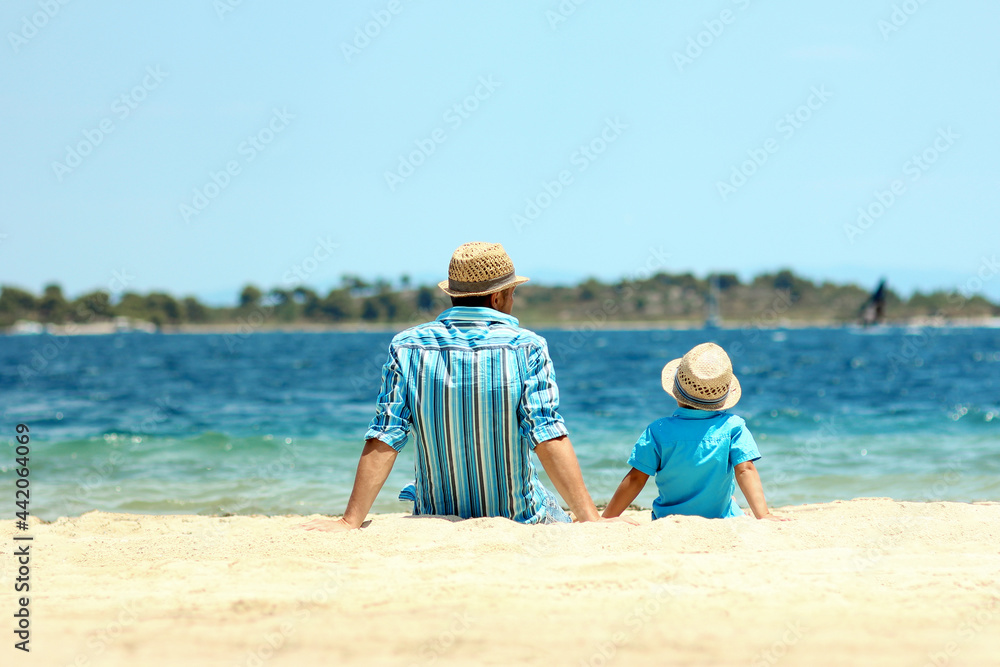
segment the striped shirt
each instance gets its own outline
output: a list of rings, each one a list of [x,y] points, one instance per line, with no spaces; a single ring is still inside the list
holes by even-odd
[[[535,523],[545,519],[546,490],[541,486],[529,454],[537,444],[568,434],[558,410],[559,397],[552,363],[544,338],[519,326],[518,319],[487,307],[453,307],[442,312],[437,320],[405,330],[393,338],[383,370],[376,414],[365,437],[380,440],[398,451],[403,448],[412,429],[415,440],[415,514],[456,515],[463,518],[499,516],[526,523]]]

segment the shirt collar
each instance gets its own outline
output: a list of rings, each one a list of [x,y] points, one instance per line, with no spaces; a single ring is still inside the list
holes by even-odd
[[[685,419],[705,419],[713,417],[723,413],[723,411],[709,411],[682,407],[678,407],[673,414],[673,416]]]
[[[455,306],[445,310],[437,317],[437,321],[489,322],[500,323],[515,327],[519,327],[519,320],[511,315],[508,315],[492,308],[484,307],[477,307]]]

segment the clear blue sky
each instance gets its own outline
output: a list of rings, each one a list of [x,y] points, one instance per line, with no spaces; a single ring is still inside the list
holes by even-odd
[[[728,0],[700,3],[583,3],[565,18],[558,2],[293,2],[182,0],[168,3],[7,0],[0,11],[0,236],[0,282],[36,290],[55,280],[71,295],[112,286],[116,270],[131,290],[159,289],[227,302],[246,281],[267,287],[288,283],[297,266],[311,286],[330,287],[343,273],[426,280],[443,278],[452,249],[466,240],[502,241],[521,273],[546,281],[633,276],[645,266],[671,271],[755,273],[787,266],[807,276],[873,284],[883,274],[898,290],[962,287],[1000,247],[1000,4],[988,1],[936,2],[873,0],[815,3]],[[859,207],[882,214],[855,230]],[[981,286],[992,298],[1000,298],[1000,274]]]

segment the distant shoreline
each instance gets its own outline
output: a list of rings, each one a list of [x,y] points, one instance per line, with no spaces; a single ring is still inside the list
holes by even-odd
[[[6,335],[39,335],[46,334],[54,336],[107,335],[122,333],[151,333],[195,335],[206,334],[247,336],[257,333],[395,333],[428,320],[391,324],[370,325],[362,323],[335,324],[306,322],[264,325],[257,327],[234,323],[166,325],[156,329],[144,321],[126,329],[112,321],[59,325],[36,325],[27,330],[10,327],[0,331]],[[758,322],[723,322],[717,327],[706,329],[700,321],[629,321],[596,323],[587,321],[527,323],[521,325],[534,330],[580,332],[585,331],[709,330],[726,331],[753,329],[768,331],[816,328],[829,329],[863,329],[860,325],[826,320],[786,320],[764,325]],[[918,317],[869,328],[874,331],[890,328],[981,328],[1000,328],[1000,317],[957,318],[946,320],[928,317]]]

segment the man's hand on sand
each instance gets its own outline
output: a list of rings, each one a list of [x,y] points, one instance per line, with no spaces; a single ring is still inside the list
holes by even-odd
[[[343,518],[335,519],[318,518],[301,525],[300,528],[307,530],[314,530],[328,532],[339,532],[356,529],[355,527],[347,523]]]
[[[762,516],[758,520],[781,521],[790,521],[792,517],[781,516],[777,516],[773,514],[769,513]]]

